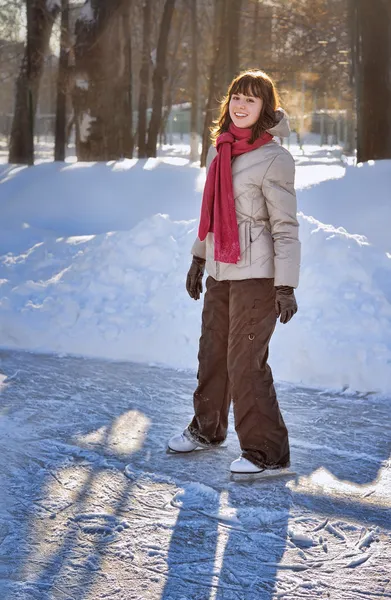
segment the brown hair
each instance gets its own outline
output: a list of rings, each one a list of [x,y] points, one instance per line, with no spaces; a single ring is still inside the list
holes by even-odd
[[[229,87],[226,95],[221,102],[219,116],[211,128],[211,138],[214,145],[218,136],[223,132],[227,131],[232,120],[229,114],[229,105],[232,95],[240,93],[246,95],[250,95],[263,99],[263,104],[259,118],[257,122],[252,126],[253,133],[248,143],[252,143],[265,131],[271,128],[276,124],[275,111],[279,105],[279,97],[273,80],[263,71],[251,69],[244,71],[234,78]]]

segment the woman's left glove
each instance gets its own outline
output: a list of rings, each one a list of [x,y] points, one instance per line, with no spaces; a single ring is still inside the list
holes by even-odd
[[[189,270],[187,276],[186,283],[186,287],[187,291],[191,298],[198,300],[203,290],[202,279],[204,274],[205,266],[205,260],[197,256],[193,256],[193,259]]]
[[[276,294],[276,298],[275,303],[277,318],[280,316],[280,322],[284,324],[288,323],[291,319],[297,312],[298,308],[294,292],[294,288],[287,286],[275,286]]]

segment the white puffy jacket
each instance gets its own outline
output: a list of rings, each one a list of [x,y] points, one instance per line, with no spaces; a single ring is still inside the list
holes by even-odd
[[[206,259],[206,272],[217,280],[238,280],[254,278],[274,278],[276,286],[283,285],[297,288],[299,280],[300,258],[300,243],[298,237],[297,205],[294,187],[295,165],[291,153],[273,140],[270,143],[234,158],[232,164],[233,186],[241,252],[241,258],[235,265],[214,261],[214,234],[210,232],[202,243],[197,237],[191,251],[193,255]],[[287,114],[279,108],[277,117],[281,120],[269,131],[273,136],[286,137],[290,132]],[[207,169],[218,151],[212,146],[208,152]]]

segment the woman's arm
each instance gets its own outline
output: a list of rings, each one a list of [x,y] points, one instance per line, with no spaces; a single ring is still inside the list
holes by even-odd
[[[197,237],[192,247],[191,252],[192,255],[206,260],[206,239],[202,241]],[[210,165],[212,161],[217,154],[216,148],[214,146],[210,146],[207,154],[206,163],[206,174],[208,173]]]
[[[294,186],[295,168],[293,157],[288,153],[284,152],[276,156],[266,172],[262,185],[262,189],[266,202],[269,215],[272,236],[274,244],[275,286],[288,286],[294,288],[298,286],[299,281],[300,259],[301,249],[298,237],[297,204]]]

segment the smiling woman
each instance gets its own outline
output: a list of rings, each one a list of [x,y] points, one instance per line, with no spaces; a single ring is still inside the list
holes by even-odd
[[[205,267],[208,273],[202,320],[202,331],[199,350],[198,386],[194,394],[194,417],[184,432],[172,437],[168,444],[169,449],[178,452],[190,452],[198,448],[212,448],[222,445],[227,435],[229,407],[233,399],[235,425],[242,452],[241,456],[231,464],[231,473],[259,473],[269,469],[275,471],[289,466],[290,457],[288,433],[277,402],[272,373],[268,363],[268,346],[278,318],[286,325],[298,310],[293,289],[298,285],[300,258],[294,184],[294,162],[290,153],[273,140],[273,136],[286,136],[289,132],[287,116],[279,107],[279,100],[273,81],[262,71],[245,71],[233,80],[221,105],[220,116],[211,134],[215,145],[208,154],[207,165],[208,171],[203,198],[198,236],[192,248],[193,260],[187,278],[186,287],[190,296],[198,301],[202,290],[202,279]]]

